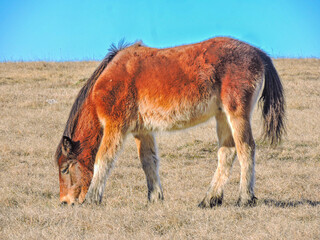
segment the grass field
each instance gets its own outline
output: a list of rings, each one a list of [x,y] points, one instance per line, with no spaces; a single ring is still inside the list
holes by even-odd
[[[256,162],[256,195],[259,199],[256,207],[242,208],[234,206],[238,196],[239,174],[239,162],[235,162],[231,178],[226,187],[224,202],[221,207],[210,209],[201,209],[196,206],[203,198],[217,164],[217,140],[214,120],[183,132],[163,133],[157,135],[161,164],[160,171],[165,200],[161,203],[147,204],[147,188],[144,174],[138,159],[133,138],[129,137],[112,173],[108,181],[103,201],[100,206],[90,205],[67,207],[59,207],[59,194],[58,171],[52,156],[60,139],[72,104],[78,91],[97,66],[99,62],[80,62],[58,63],[37,62],[23,63],[0,63],[0,239],[254,239],[320,239],[320,59],[276,59],[275,65],[283,81],[287,103],[287,134],[282,145],[276,148],[271,148],[259,140],[261,128],[261,110],[256,110],[253,120],[253,128],[257,143]]]

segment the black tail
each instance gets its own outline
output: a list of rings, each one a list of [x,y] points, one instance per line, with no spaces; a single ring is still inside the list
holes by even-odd
[[[278,144],[281,140],[282,135],[285,133],[285,103],[283,87],[281,81],[277,72],[269,56],[261,52],[260,56],[261,56],[265,66],[265,83],[262,95],[259,101],[261,104],[263,101],[262,111],[262,115],[264,119],[264,139],[268,138],[273,146],[274,145]]]

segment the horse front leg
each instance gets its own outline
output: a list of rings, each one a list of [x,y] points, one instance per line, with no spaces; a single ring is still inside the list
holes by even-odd
[[[137,146],[139,156],[143,169],[145,173],[147,182],[148,190],[148,200],[151,202],[155,202],[159,200],[163,200],[163,193],[160,181],[159,172],[159,159],[157,153],[157,149],[155,139],[153,134],[149,133],[144,133],[142,134],[138,134],[134,136]]]
[[[94,203],[98,204],[101,203],[107,179],[113,167],[117,154],[121,148],[124,137],[118,132],[114,130],[118,129],[115,127],[113,128],[104,129],[104,133],[100,145],[99,149],[97,153],[96,158],[94,165],[94,168],[92,180],[86,195],[85,200],[90,203]]]

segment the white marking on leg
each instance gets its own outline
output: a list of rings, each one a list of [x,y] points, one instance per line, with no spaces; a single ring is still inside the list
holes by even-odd
[[[94,173],[98,172],[99,170],[99,163],[95,163],[94,166]]]

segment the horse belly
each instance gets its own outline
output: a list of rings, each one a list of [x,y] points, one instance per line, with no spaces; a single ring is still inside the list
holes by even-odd
[[[153,131],[172,131],[184,129],[198,125],[205,122],[211,118],[216,115],[219,110],[220,106],[217,96],[213,95],[210,98],[195,102],[181,101],[177,103],[172,103],[171,107],[165,108],[156,105],[146,101],[140,104],[139,109],[140,116],[141,122],[141,126],[144,130]]]

